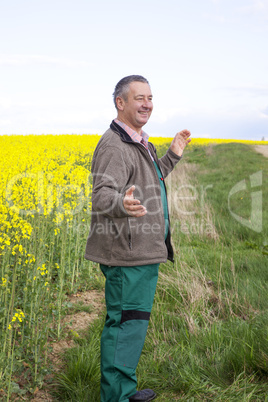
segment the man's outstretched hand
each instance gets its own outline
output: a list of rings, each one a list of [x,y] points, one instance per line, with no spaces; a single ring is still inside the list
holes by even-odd
[[[182,156],[184,149],[186,146],[191,140],[191,138],[189,138],[191,134],[190,131],[185,129],[177,133],[173,139],[171,144],[170,148],[173,152],[179,156]]]
[[[126,192],[124,197],[123,202],[124,207],[128,214],[135,217],[139,217],[144,216],[147,212],[146,208],[142,205],[141,205],[139,200],[134,198],[134,193],[135,187],[133,184]]]

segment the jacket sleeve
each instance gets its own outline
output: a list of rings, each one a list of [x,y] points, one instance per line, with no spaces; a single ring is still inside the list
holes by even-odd
[[[93,158],[91,171],[93,178],[92,203],[92,213],[97,212],[112,218],[121,218],[129,216],[123,205],[123,200],[124,196],[130,176],[129,168],[125,159],[125,155],[118,148],[111,146],[107,146],[103,148],[100,148]]]
[[[152,143],[154,153],[154,157],[156,157],[158,161],[159,166],[163,175],[163,178],[166,178],[170,172],[171,172],[182,157],[176,154],[169,148],[166,153],[162,158],[158,159],[157,156],[156,149]]]

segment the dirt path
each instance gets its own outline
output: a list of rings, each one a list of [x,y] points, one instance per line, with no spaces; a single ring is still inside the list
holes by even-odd
[[[65,349],[75,346],[75,344],[70,335],[70,331],[80,332],[87,329],[91,322],[98,318],[99,313],[104,309],[104,292],[100,292],[95,290],[91,290],[73,295],[69,297],[69,302],[75,304],[80,301],[84,305],[88,305],[92,306],[92,313],[81,312],[65,316],[62,322],[66,324],[65,331],[66,337],[58,342],[53,342],[52,344],[53,350],[49,357],[50,360],[53,364],[54,372],[58,372],[62,367],[62,363],[61,356]],[[37,389],[34,394],[34,398],[30,402],[52,402],[54,401],[47,390],[46,382],[44,384],[41,390]]]
[[[266,157],[268,157],[268,145],[256,145],[254,148],[257,152],[262,154]]]

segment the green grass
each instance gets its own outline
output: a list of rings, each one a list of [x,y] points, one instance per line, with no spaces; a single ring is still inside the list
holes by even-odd
[[[66,370],[62,373],[56,376],[56,380],[54,384],[56,387],[52,393],[55,399],[58,399],[66,401],[96,401],[99,399],[100,389],[100,344],[99,340],[101,333],[101,328],[103,325],[103,319],[102,319],[92,325],[90,332],[85,338],[79,338],[76,342],[80,345],[75,348],[66,351],[65,358],[68,363],[66,365]]]
[[[268,302],[267,275],[268,212],[267,160],[248,146],[240,144],[222,144],[211,147],[196,147],[186,152],[183,161],[191,165],[195,164],[195,174],[189,176],[190,184],[199,190],[208,187],[202,200],[199,195],[196,200],[195,222],[208,222],[207,211],[210,211],[210,220],[215,226],[216,236],[211,236],[201,231],[185,233],[177,222],[190,217],[182,217],[177,213],[172,216],[173,238],[176,254],[176,263],[161,264],[158,286],[145,345],[137,370],[139,388],[149,387],[156,390],[159,401],[268,401],[268,346],[267,337],[268,319],[267,310]],[[88,335],[83,339],[77,339],[78,346],[67,352],[64,372],[56,377],[56,399],[64,401],[99,401],[99,340],[105,316],[89,327]],[[230,211],[247,220],[251,215],[251,192],[262,191],[262,229],[256,232],[237,221]],[[228,205],[228,197],[232,188],[245,179],[245,189],[233,194]],[[250,176],[261,171],[261,185],[251,188]],[[171,191],[180,191],[175,182]],[[180,175],[179,165],[175,174]]]
[[[231,143],[218,145],[211,148],[211,152],[207,152],[209,148],[197,148],[191,153],[188,152],[184,158],[189,162],[198,164],[198,183],[204,187],[211,186],[207,191],[207,197],[215,212],[216,220],[216,224],[221,233],[221,238],[226,244],[231,246],[239,240],[244,241],[240,246],[244,245],[245,248],[250,245],[256,245],[260,248],[264,246],[268,240],[268,211],[265,207],[265,202],[267,202],[268,188],[268,169],[267,158],[257,153],[249,146],[242,144]],[[247,228],[231,217],[228,205],[228,197],[230,192],[233,187],[244,180],[246,189],[242,189],[230,197],[230,208],[232,212],[245,219],[250,219],[251,213],[251,194],[262,191],[262,199],[263,203],[262,214],[262,230],[259,232]],[[253,179],[253,187],[251,186],[250,177],[256,173],[261,185]]]
[[[76,303],[67,303],[66,308],[68,312],[68,314],[75,314],[79,312],[83,312],[90,313],[94,310],[93,306],[90,304],[91,305],[86,305],[82,302],[84,301],[80,301]]]

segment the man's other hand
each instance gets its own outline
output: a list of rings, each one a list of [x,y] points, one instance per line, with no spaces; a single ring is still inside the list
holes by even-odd
[[[135,217],[139,217],[144,216],[147,212],[146,208],[142,205],[141,205],[139,200],[134,198],[134,195],[135,187],[133,184],[126,192],[124,197],[123,202],[124,207],[128,214]]]
[[[171,144],[170,148],[173,152],[179,156],[182,156],[185,146],[191,141],[191,138],[189,138],[191,134],[190,131],[185,129],[177,133],[173,139]]]

